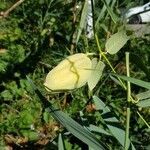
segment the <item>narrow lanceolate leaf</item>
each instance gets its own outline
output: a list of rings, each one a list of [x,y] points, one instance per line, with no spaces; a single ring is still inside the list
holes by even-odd
[[[71,133],[76,137],[82,141],[90,147],[91,147],[96,150],[103,150],[105,149],[103,145],[90,131],[85,129],[85,128],[75,121],[73,119],[63,112],[59,110],[54,108],[51,103],[47,100],[37,88],[34,84],[31,79],[27,77],[27,78],[35,92],[36,93],[43,104],[44,108],[46,108],[46,111],[49,113],[58,121]]]
[[[93,96],[93,99],[96,106],[97,110],[101,110],[103,111],[101,115],[103,119],[103,120],[106,124],[106,125],[108,128],[112,136],[114,136],[122,146],[123,147],[124,147],[125,133],[125,131],[121,128],[119,127],[120,123],[119,125],[120,121],[116,118],[118,117],[115,117],[109,108],[103,101],[96,96]],[[132,150],[136,150],[135,149],[133,145],[130,140],[129,138],[128,141],[128,148],[131,144]]]
[[[103,128],[95,126],[96,125],[91,125],[87,128],[89,128],[89,130],[95,132],[103,134],[110,136],[113,136],[108,132],[103,129]]]
[[[99,21],[101,21],[104,17],[106,13],[105,13],[107,9],[105,4],[104,4],[100,12],[99,13],[98,19],[96,20],[95,24],[96,28],[98,24],[99,26]],[[112,1],[111,0],[107,0],[107,5],[110,5],[108,4]]]
[[[118,20],[118,17],[116,16],[112,10],[112,8],[110,8],[107,1],[106,0],[102,0],[102,1],[106,7],[109,15],[111,16],[111,18],[115,24]]]
[[[148,91],[137,94],[136,97],[138,100],[142,100],[150,98],[150,90],[148,90]]]
[[[77,35],[76,43],[78,43],[78,41],[82,32],[83,29],[86,23],[86,20],[88,12],[89,4],[88,5],[88,0],[85,0],[84,5],[82,11],[79,25]]]
[[[111,74],[118,77],[126,81],[128,81],[139,86],[143,87],[147,89],[150,89],[150,82],[148,82],[137,79],[130,77],[120,75],[116,74]]]
[[[104,150],[105,148],[100,144],[101,142],[97,140],[95,136],[89,131],[87,130],[71,118],[68,115],[61,111],[55,110],[53,110],[53,112],[49,109],[47,109],[48,113],[49,111],[53,117],[57,120],[70,132],[79,139],[91,147],[96,150],[96,149],[100,150]]]
[[[65,150],[65,149],[62,137],[61,133],[59,134],[58,143],[58,150]]]
[[[137,94],[136,97],[138,99],[138,103],[136,103],[137,106],[142,107],[150,107],[150,90],[148,90],[148,91]]]
[[[150,98],[147,99],[139,101],[136,105],[140,107],[150,107]]]
[[[120,30],[122,31],[119,31],[111,36],[107,41],[105,46],[108,53],[110,54],[114,54],[118,52],[127,42],[129,39],[129,37],[127,36],[125,31],[124,30]]]
[[[91,75],[89,79],[88,80],[88,86],[90,90],[91,91],[92,91],[100,79],[102,75],[103,70],[105,66],[105,65],[102,61],[98,61],[97,58],[93,58],[92,61],[92,66]]]

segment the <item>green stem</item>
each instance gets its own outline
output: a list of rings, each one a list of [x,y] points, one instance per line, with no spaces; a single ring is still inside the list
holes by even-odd
[[[110,67],[113,73],[116,73],[115,69],[113,67],[110,62],[107,58],[105,54],[102,50],[99,42],[98,37],[95,31],[95,21],[93,17],[94,36],[95,40],[99,51],[101,56],[102,56]],[[128,105],[130,102],[137,103],[137,101],[135,101],[131,95],[130,85],[130,81],[128,84],[127,82],[127,88],[126,86],[122,81],[119,77],[118,79],[125,91],[126,90],[127,90],[128,96],[128,102],[129,100]],[[129,131],[128,133],[129,129],[130,117],[130,106],[129,109],[127,107],[127,122],[126,127],[129,127],[125,129],[127,130],[126,133],[127,133],[126,136],[127,136],[126,139],[129,135]],[[143,117],[139,114],[138,114],[140,117],[144,122],[148,127],[149,129],[150,127],[145,120],[142,119]],[[93,2],[92,4],[92,12],[94,17],[94,13],[93,9],[94,11]],[[127,56],[128,54],[128,66],[129,66],[129,53],[126,53]],[[126,67],[128,68],[128,76],[129,74],[129,67]],[[125,144],[127,142],[127,138],[126,140]],[[93,1],[91,0],[92,3]]]
[[[130,83],[131,82],[127,81],[127,108],[126,112],[127,110],[126,120],[126,124],[125,139],[125,143],[124,144],[125,150],[128,150],[129,142],[129,134],[130,120],[130,109],[131,95],[131,88]],[[127,76],[130,77],[129,66],[129,54],[130,53],[126,52],[126,62]]]
[[[137,110],[137,113],[141,119],[146,125],[150,130],[150,126],[142,116]]]
[[[97,45],[98,49],[101,55],[106,61],[107,63],[110,67],[113,73],[116,73],[115,69],[113,67],[110,62],[105,55],[104,51],[103,53],[101,47],[102,46],[100,46],[97,34],[95,32],[94,36],[95,34],[95,38]],[[126,90],[126,87],[120,78],[117,79],[120,81],[120,82],[123,88]]]

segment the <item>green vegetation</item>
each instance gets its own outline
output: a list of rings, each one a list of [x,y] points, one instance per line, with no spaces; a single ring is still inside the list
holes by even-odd
[[[140,1],[127,0],[123,1],[116,0],[110,1],[102,0],[100,1],[96,0],[92,8],[94,23],[94,36],[90,39],[86,38],[85,27],[84,29],[87,12],[87,2],[79,0],[22,0],[13,10],[8,13],[9,8],[11,8],[17,1],[10,1],[0,0],[0,99],[0,149],[20,149],[24,148],[29,149],[58,149],[62,150],[95,149],[108,149],[112,150],[129,149],[146,150],[150,149],[150,57],[150,35],[146,33],[137,36],[138,32],[130,29],[123,21],[120,10],[136,6],[144,2]],[[88,53],[90,59],[97,57],[99,61],[95,67],[94,75],[88,84],[80,88],[68,91],[50,93],[45,90],[44,84],[47,73],[68,56],[77,53]],[[144,28],[150,28],[148,23]],[[102,69],[99,67],[102,63]]]

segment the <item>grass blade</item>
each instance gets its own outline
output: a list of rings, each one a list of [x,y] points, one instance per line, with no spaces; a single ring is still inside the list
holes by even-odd
[[[78,30],[77,36],[76,43],[77,44],[83,29],[85,25],[88,11],[88,5],[89,7],[88,2],[89,1],[85,0],[84,5],[82,11],[79,25]]]
[[[118,17],[113,13],[112,9],[111,9],[106,1],[107,0],[102,0],[102,1],[105,5],[109,14],[111,17],[114,23],[116,23],[118,21]]]
[[[76,137],[82,141],[86,144],[94,149],[103,150],[105,149],[103,145],[90,131],[85,129],[84,127],[79,124],[66,114],[63,112],[59,110],[54,108],[51,104],[42,94],[33,83],[31,79],[28,76],[27,78],[33,88],[35,92],[36,93],[46,109],[47,112],[49,113],[58,121],[70,132]]]
[[[148,82],[137,79],[130,77],[125,76],[116,74],[110,74],[112,75],[120,78],[126,81],[128,81],[136,85],[143,87],[147,89],[150,89],[150,82]]]
[[[107,9],[105,4],[104,3],[103,7],[100,12],[97,20],[96,19],[95,28],[98,24],[98,22],[102,20],[105,15],[105,13]],[[111,0],[107,0],[107,4],[108,6]]]
[[[63,141],[61,133],[60,132],[58,139],[58,150],[65,150]]]
[[[109,107],[104,104],[103,101],[96,96],[93,96],[93,100],[96,101],[97,105],[95,106],[99,107],[96,109],[101,110],[103,111],[102,116],[103,120],[105,121],[106,125],[110,131],[111,133],[118,141],[122,146],[123,147],[124,147],[125,131],[121,128],[119,124],[119,120],[115,117],[109,108]],[[135,149],[133,145],[129,139],[128,138],[128,143],[129,145],[127,146],[131,145],[132,149],[132,150],[136,150]]]

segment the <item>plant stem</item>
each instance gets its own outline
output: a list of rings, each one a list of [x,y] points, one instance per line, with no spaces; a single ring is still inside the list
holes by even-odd
[[[11,11],[12,11],[18,6],[22,3],[24,2],[24,0],[20,0],[18,1],[7,10],[1,14],[0,15],[0,19],[7,17]]]
[[[126,121],[126,126],[125,139],[125,143],[124,144],[125,150],[128,150],[129,144],[129,134],[130,120],[130,106],[131,98],[130,100],[131,96],[131,88],[130,83],[131,82],[127,81],[127,108],[126,112],[127,110]],[[129,52],[126,52],[126,62],[127,76],[130,77],[129,66]]]
[[[95,38],[97,45],[99,51],[101,56],[105,59],[107,63],[110,67],[113,73],[116,73],[115,69],[113,67],[110,62],[105,55],[104,51],[103,53],[101,47],[100,46],[98,38],[96,33],[94,34],[95,36]],[[120,78],[117,79],[120,81],[120,82],[123,88],[126,90],[126,87]]]
[[[141,119],[146,125],[150,130],[150,126],[147,122],[137,110],[137,113]]]

